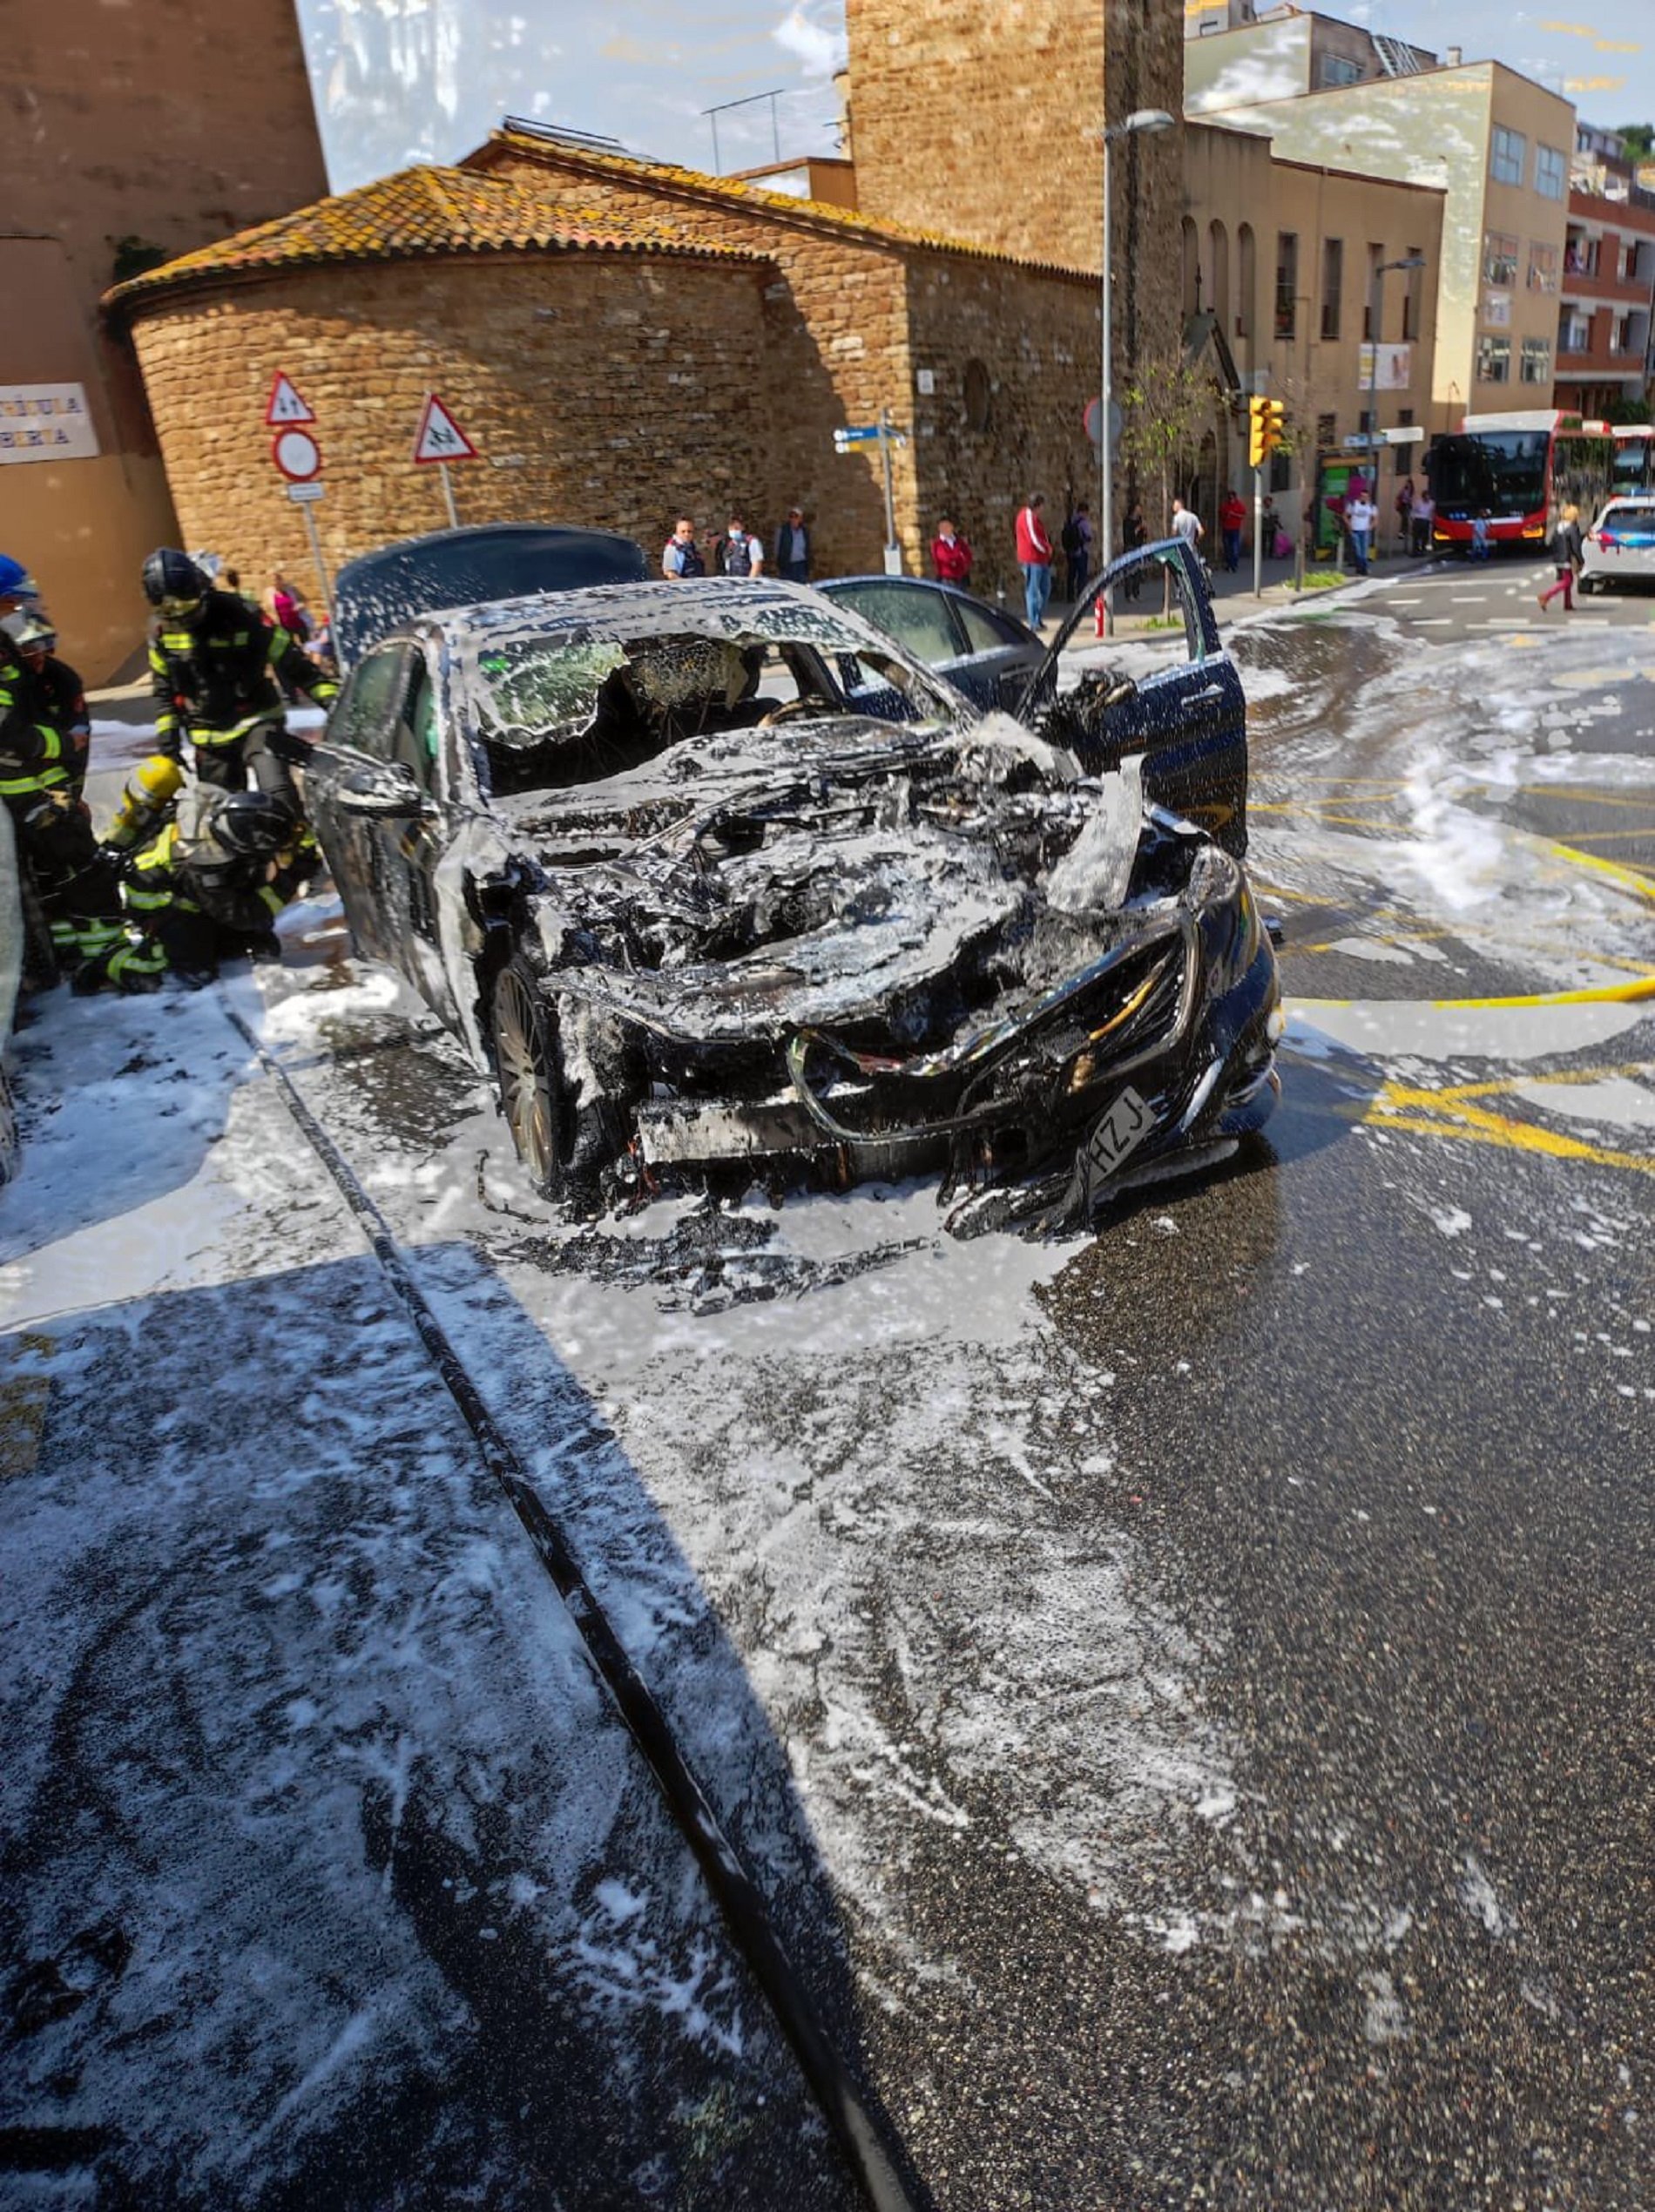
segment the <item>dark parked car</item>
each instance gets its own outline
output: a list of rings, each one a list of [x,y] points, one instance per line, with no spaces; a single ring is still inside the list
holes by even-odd
[[[881,1176],[931,1167],[1009,1181],[1042,1207],[1084,1217],[1127,1168],[1233,1140],[1270,1112],[1280,1010],[1275,963],[1240,864],[1191,824],[1140,803],[1133,777],[1084,778],[1071,756],[1000,714],[985,716],[848,610],[791,584],[726,581],[614,586],[426,616],[368,653],[345,685],[307,773],[307,801],[360,950],[399,966],[483,1068],[494,1070],[517,1151],[537,1187],[582,1198],[677,1174]],[[848,658],[903,703],[900,724],[856,712],[836,673]]]
[[[618,533],[556,524],[505,524],[458,528],[389,544],[343,565],[335,578],[333,629],[333,650],[341,672],[349,668],[379,639],[415,616],[448,607],[645,578],[651,572],[643,547]]]
[[[818,586],[827,596],[872,622],[985,710],[1013,704],[1047,657],[1046,644],[1020,619],[949,584],[879,575],[831,579]]]
[[[958,665],[936,658],[933,650],[951,640],[963,603],[1026,638],[1029,646],[998,667],[985,651],[971,693],[980,705],[1003,707],[1074,752],[1089,774],[1115,768],[1129,755],[1141,755],[1145,796],[1207,827],[1237,857],[1246,855],[1247,767],[1245,697],[1239,673],[1224,647],[1202,563],[1181,541],[1169,538],[1118,558],[1092,583],[1048,648],[1021,624],[943,584],[902,578],[855,578],[819,587],[879,625],[938,672],[958,682]],[[1119,653],[1105,645],[1082,657],[1069,651],[1077,632],[1092,625],[1096,599],[1112,581],[1118,610],[1129,586],[1136,585],[1143,609],[1158,611],[1165,597],[1183,622],[1162,666],[1131,680],[1121,671]],[[901,717],[902,701],[847,667],[846,687],[863,712]]]

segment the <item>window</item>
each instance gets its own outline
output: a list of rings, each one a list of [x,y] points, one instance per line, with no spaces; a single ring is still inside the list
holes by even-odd
[[[1382,281],[1379,272],[1384,258],[1383,244],[1370,242],[1368,247],[1367,280],[1363,307],[1362,339],[1365,343],[1374,341],[1379,335],[1375,320],[1376,294],[1379,301],[1379,314],[1381,325],[1383,313]]]
[[[1412,409],[1402,409],[1398,410],[1397,422],[1398,427],[1406,427],[1413,425],[1415,420],[1415,412]]]
[[[385,761],[392,758],[398,716],[405,693],[408,647],[395,644],[367,655],[352,676],[328,722],[328,741]]]
[[[1516,284],[1519,245],[1517,237],[1501,233],[1488,233],[1484,237],[1483,276],[1485,283],[1496,287],[1508,287]]]
[[[1333,447],[1336,439],[1336,416],[1331,413],[1319,415],[1317,418],[1316,437],[1319,449],[1327,449]]]
[[[1327,54],[1323,56],[1321,66],[1321,83],[1324,88],[1353,85],[1362,81],[1362,69],[1358,62],[1341,56]]]
[[[949,605],[945,596],[909,582],[878,580],[849,587],[838,595],[840,601],[888,633],[914,655],[931,666],[956,658],[961,649],[949,621]]]
[[[1329,238],[1323,240],[1321,281],[1321,336],[1325,341],[1337,340],[1340,334],[1341,297],[1342,287],[1343,248],[1341,239]]]
[[[1591,319],[1584,315],[1570,314],[1565,316],[1561,326],[1558,342],[1560,353],[1584,354],[1591,351]]]
[[[1531,384],[1549,384],[1551,380],[1551,345],[1547,339],[1526,336],[1522,340],[1519,374],[1521,382]]]
[[[1420,335],[1421,314],[1421,281],[1424,272],[1418,267],[1405,272],[1406,290],[1403,296],[1402,336],[1404,342],[1416,341]],[[1407,247],[1407,258],[1423,260],[1422,251],[1417,245]]]
[[[1535,189],[1542,197],[1560,201],[1564,196],[1567,180],[1568,165],[1564,152],[1537,142],[1535,162]]]
[[[1500,126],[1495,126],[1491,134],[1490,173],[1496,182],[1521,186],[1524,180],[1526,140],[1523,135]]]
[[[1476,377],[1479,382],[1508,383],[1510,376],[1510,342],[1508,337],[1485,335],[1479,337],[1476,352]]]
[[[1296,233],[1278,233],[1274,321],[1274,330],[1276,337],[1290,339],[1295,335],[1298,237]]]
[[[949,601],[953,612],[964,628],[969,650],[972,653],[1002,651],[1009,646],[1026,645],[1027,634],[1021,625],[973,600],[965,598]]]
[[[1557,288],[1558,276],[1558,256],[1556,247],[1530,243],[1529,254],[1528,288],[1545,294],[1555,294]]]
[[[423,789],[432,791],[436,781],[436,765],[439,747],[435,695],[423,660],[416,661],[404,708],[394,732],[393,755],[413,771]]]

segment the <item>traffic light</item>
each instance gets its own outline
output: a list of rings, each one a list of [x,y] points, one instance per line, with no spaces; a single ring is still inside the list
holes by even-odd
[[[1260,467],[1282,443],[1285,429],[1285,408],[1280,402],[1256,396],[1249,399],[1249,464],[1255,469]]]

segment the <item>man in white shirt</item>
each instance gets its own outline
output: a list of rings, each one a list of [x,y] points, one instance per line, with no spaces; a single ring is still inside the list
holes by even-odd
[[[1378,511],[1364,490],[1347,503],[1346,519],[1359,572],[1364,576],[1368,573],[1369,550]]]
[[[1184,504],[1180,497],[1173,497],[1171,525],[1172,534],[1189,545],[1192,551],[1198,549],[1204,534],[1204,526],[1199,516]]]

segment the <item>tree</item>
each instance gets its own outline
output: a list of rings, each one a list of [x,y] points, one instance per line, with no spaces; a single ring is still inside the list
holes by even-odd
[[[1120,450],[1131,467],[1159,483],[1161,516],[1168,515],[1173,491],[1186,480],[1202,435],[1213,421],[1216,396],[1211,372],[1176,352],[1145,362],[1120,394],[1123,418]]]
[[[1655,157],[1655,124],[1645,123],[1618,126],[1615,133],[1622,141],[1625,152],[1629,159],[1637,161],[1645,161]]]

